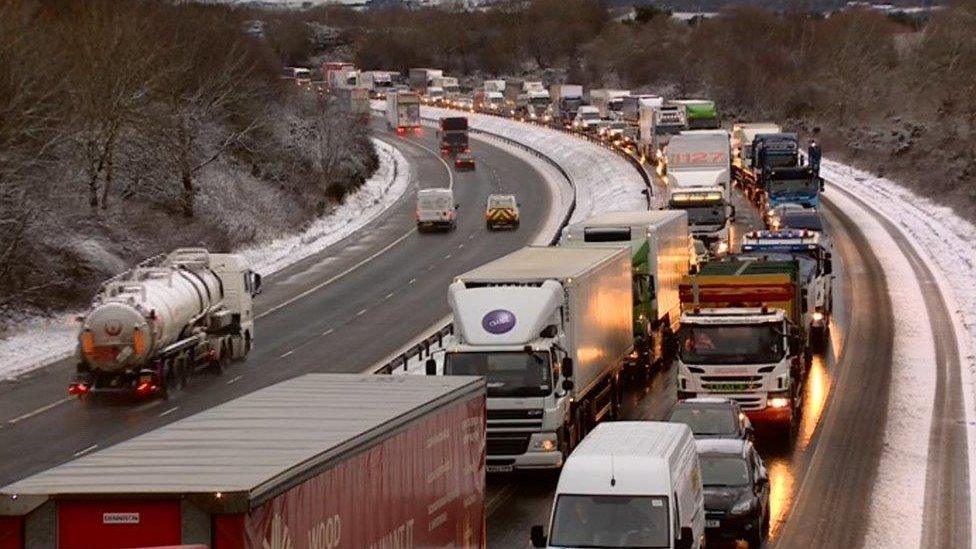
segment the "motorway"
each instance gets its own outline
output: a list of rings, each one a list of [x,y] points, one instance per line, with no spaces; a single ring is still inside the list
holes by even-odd
[[[448,315],[447,287],[454,276],[531,242],[548,217],[552,191],[533,166],[501,149],[476,140],[473,148],[480,164],[474,172],[455,173],[439,156],[433,130],[425,129],[423,135],[397,138],[375,123],[376,135],[398,145],[414,171],[411,184],[404,197],[371,224],[326,250],[266,278],[264,292],[254,303],[257,319],[255,347],[247,361],[232,365],[222,377],[202,373],[191,379],[188,388],[168,399],[142,403],[84,402],[65,398],[66,384],[72,378],[74,366],[68,359],[0,387],[0,485],[134,436],[276,382],[308,372],[361,372],[399,350],[401,346]],[[418,187],[443,187],[453,184],[459,209],[457,230],[450,233],[418,234],[414,228],[414,195]],[[516,192],[522,205],[522,224],[518,231],[488,233],[484,225],[484,207],[488,193],[503,191]]]

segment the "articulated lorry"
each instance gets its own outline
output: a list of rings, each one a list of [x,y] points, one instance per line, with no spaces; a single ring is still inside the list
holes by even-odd
[[[396,133],[401,134],[411,130],[418,130],[421,128],[420,105],[420,99],[417,93],[409,91],[400,91],[388,93],[386,99],[386,114],[388,127],[396,131]]]
[[[107,281],[96,294],[89,310],[80,318],[81,328],[78,338],[76,378],[68,387],[68,393],[82,397],[103,393],[117,393],[140,397],[160,396],[166,399],[172,389],[185,386],[190,375],[198,369],[208,368],[219,374],[229,367],[231,360],[246,358],[254,342],[253,296],[260,291],[261,277],[250,269],[242,255],[211,253],[201,248],[179,248],[166,256],[155,257]]]
[[[727,199],[727,194],[722,186],[705,186],[701,187],[677,187],[669,189],[666,205],[667,210],[679,210],[686,213],[690,233],[695,239],[699,240],[716,256],[725,255],[732,250],[732,231],[736,210]]]
[[[687,121],[685,117],[685,111],[681,106],[641,104],[639,108],[639,115],[637,125],[637,146],[639,155],[656,166],[664,161],[663,152],[666,148],[672,136],[679,134],[687,129]]]
[[[408,83],[411,90],[419,94],[424,95],[428,94],[428,88],[435,86],[434,79],[443,77],[443,70],[427,68],[410,68],[408,74]]]
[[[802,394],[801,388],[808,366],[808,354],[802,327],[803,290],[799,263],[795,260],[782,261],[730,260],[706,262],[697,275],[690,275],[681,283],[680,294],[683,312],[679,337],[677,384],[679,399],[717,395],[737,401],[754,423],[771,425],[791,434],[798,423]]]
[[[600,420],[616,417],[620,400],[620,376],[623,364],[633,347],[632,324],[631,251],[621,247],[598,248],[526,247],[457,277],[447,293],[454,320],[454,334],[446,343],[442,371],[446,375],[476,375],[488,378],[487,471],[503,472],[515,469],[558,468],[580,440]],[[437,374],[437,363],[429,359],[426,373]]]
[[[601,214],[568,226],[563,230],[559,245],[565,247],[593,247],[624,246],[632,251],[632,283],[634,298],[633,321],[634,350],[625,364],[632,370],[647,372],[654,365],[664,366],[674,348],[673,336],[677,331],[680,319],[679,284],[689,271],[690,255],[687,214],[682,211],[655,210],[650,211],[616,212]]]
[[[469,135],[469,127],[467,117],[441,117],[439,124],[439,128],[438,132],[440,141],[441,153],[451,155],[461,153],[470,152]]]
[[[647,94],[631,94],[623,97],[620,108],[620,112],[622,119],[632,125],[637,125],[639,122],[640,113],[642,107],[650,107],[655,108],[663,106],[665,103],[663,97],[657,95]]]
[[[740,185],[746,194],[754,203],[759,204],[763,201],[763,196],[765,181],[774,169],[791,168],[801,167],[801,160],[799,150],[799,141],[796,133],[758,133],[753,139],[748,162],[743,162],[735,174]]]
[[[457,99],[460,95],[460,90],[458,78],[454,77],[449,77],[442,76],[433,78],[433,86],[442,90],[444,99],[452,100]]]
[[[606,118],[622,113],[624,101],[630,94],[629,90],[609,89],[594,89],[589,92],[590,104],[598,108],[601,117]]]
[[[829,339],[829,331],[833,301],[833,284],[832,251],[828,239],[819,232],[800,230],[787,230],[775,231],[762,230],[748,232],[743,236],[740,259],[771,260],[796,260],[800,267],[802,327],[804,328],[808,348],[816,352],[826,351]]]
[[[735,211],[731,204],[730,181],[730,143],[729,134],[723,130],[698,130],[682,132],[670,138],[665,151],[668,188],[667,208],[687,210],[692,233],[718,255],[730,250],[732,245],[730,238]]]
[[[327,374],[307,374],[265,388],[113,446],[73,460],[0,489],[0,540],[4,549],[53,549],[188,546],[216,549],[426,547],[483,547],[485,542],[485,383],[480,378]]]
[[[684,106],[686,113],[686,117],[689,128],[693,130],[700,129],[720,129],[720,123],[716,106],[714,101],[709,100],[691,99],[685,99],[681,100],[670,100],[668,104]]]
[[[583,88],[581,85],[565,84],[555,84],[550,86],[550,96],[552,103],[553,117],[556,122],[563,126],[569,127],[573,121],[580,106],[583,105]]]

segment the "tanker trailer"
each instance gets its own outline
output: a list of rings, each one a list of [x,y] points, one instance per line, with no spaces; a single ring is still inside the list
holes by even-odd
[[[260,291],[261,276],[250,270],[240,255],[211,253],[201,248],[180,248],[167,255],[152,258],[104,283],[96,295],[88,312],[80,318],[77,377],[68,387],[69,394],[81,397],[95,393],[124,393],[142,397],[157,396],[167,398],[171,389],[185,386],[191,373],[204,367],[221,374],[233,359],[244,359],[252,347],[254,332],[252,297]]]

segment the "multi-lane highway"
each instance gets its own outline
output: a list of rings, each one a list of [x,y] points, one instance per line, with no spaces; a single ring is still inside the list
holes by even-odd
[[[309,372],[361,372],[398,350],[402,345],[447,315],[446,289],[453,276],[531,242],[549,216],[551,188],[531,164],[480,140],[473,145],[479,161],[477,171],[457,173],[439,157],[432,129],[422,135],[398,139],[376,123],[377,135],[399,147],[414,170],[411,187],[404,197],[373,223],[333,246],[266,279],[264,293],[256,299],[257,332],[255,349],[246,362],[233,365],[223,376],[199,375],[192,379],[188,388],[165,401],[159,400],[140,404],[83,403],[65,398],[65,388],[73,373],[71,360],[55,364],[17,382],[0,387],[0,484],[4,484],[78,455],[102,448],[278,381]],[[456,232],[419,235],[414,228],[414,195],[417,188],[442,187],[453,185],[460,208]],[[517,232],[486,232],[483,211],[489,192],[516,192],[522,205],[522,224]]]

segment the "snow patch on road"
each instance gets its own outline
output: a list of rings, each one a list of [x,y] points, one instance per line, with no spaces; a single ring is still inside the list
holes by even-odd
[[[302,233],[287,236],[259,245],[239,250],[257,271],[264,275],[271,274],[291,264],[321,251],[369,223],[402,197],[410,183],[410,170],[406,159],[395,147],[378,139],[372,139],[381,163],[374,175],[330,214],[315,221]],[[0,341],[0,381],[11,379],[43,366],[70,356],[74,351],[78,328],[75,318],[81,311],[46,318],[25,320],[24,329]]]
[[[870,215],[851,201],[828,191],[828,196],[857,221],[874,247],[875,253],[886,269],[896,323],[895,356],[884,451],[870,517],[867,546],[919,546],[922,523],[921,503],[924,497],[928,452],[928,439],[936,379],[934,349],[925,308],[910,267],[895,243],[878,232]],[[972,380],[976,370],[976,296],[976,227],[954,214],[951,209],[934,203],[893,182],[836,162],[824,161],[821,172],[827,181],[851,193],[895,225],[931,267],[955,323],[963,368],[962,375],[968,423],[971,504],[975,503],[976,483],[973,466],[976,411]]]

